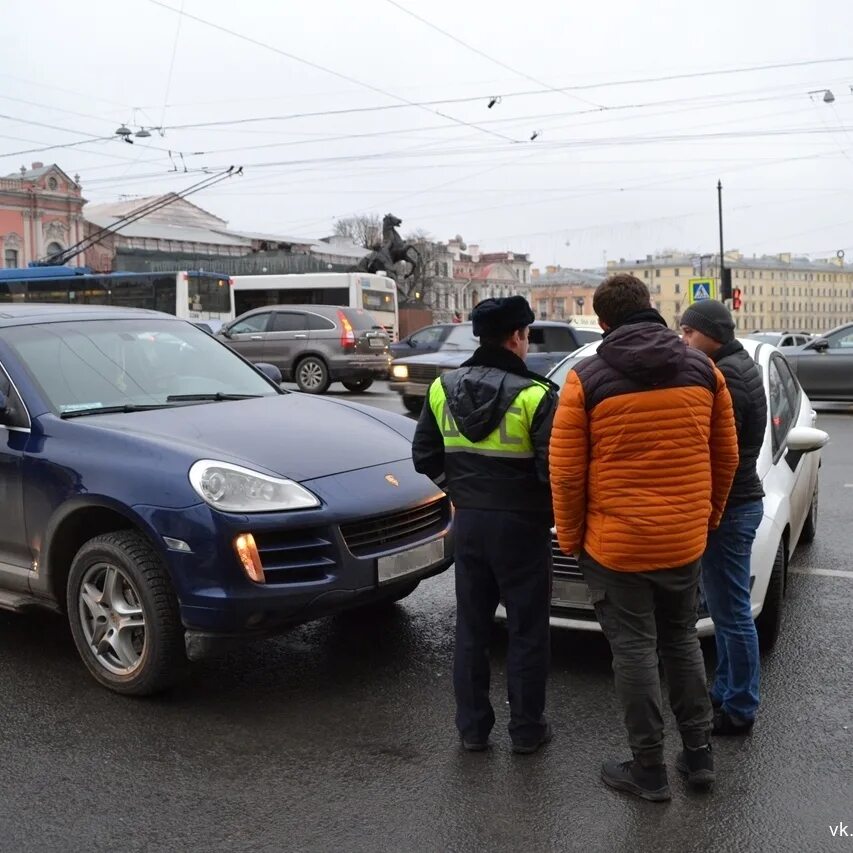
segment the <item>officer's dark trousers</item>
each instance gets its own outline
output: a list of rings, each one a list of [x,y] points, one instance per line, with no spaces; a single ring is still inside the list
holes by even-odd
[[[508,694],[511,714],[509,728],[513,742],[525,744],[537,741],[543,731],[543,716],[550,650],[549,613],[551,590],[551,552],[549,523],[540,516],[489,510],[458,509],[455,518],[455,566],[457,609],[454,685],[457,707],[456,724],[461,736],[470,740],[486,740],[496,720],[489,698],[490,675],[489,646],[495,611],[501,598],[506,603],[508,636],[507,667]]]

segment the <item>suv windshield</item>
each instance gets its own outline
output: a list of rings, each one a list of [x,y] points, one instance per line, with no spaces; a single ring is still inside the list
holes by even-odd
[[[180,403],[173,398],[188,395],[221,399],[231,396],[272,396],[278,393],[274,387],[230,350],[190,323],[147,318],[143,319],[77,321],[14,327],[2,330],[3,339],[17,354],[55,412],[61,415],[122,407],[166,406]]]

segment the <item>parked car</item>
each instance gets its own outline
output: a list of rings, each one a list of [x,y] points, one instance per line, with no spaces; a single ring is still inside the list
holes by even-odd
[[[468,359],[479,344],[479,339],[474,337],[472,323],[466,323],[451,325],[451,330],[442,343],[440,350],[434,353],[395,359],[392,365],[389,387],[401,394],[403,403],[407,410],[415,414],[420,412],[425,396],[432,381],[445,370],[455,369]],[[578,328],[567,323],[555,321],[536,321],[531,325],[529,335],[530,347],[526,365],[533,371],[545,375],[553,366],[579,347],[588,342],[601,339],[600,331]]]
[[[216,337],[250,361],[270,363],[279,368],[284,379],[295,381],[301,392],[323,394],[332,382],[340,382],[351,392],[360,393],[366,391],[375,379],[387,377],[391,361],[389,335],[366,310],[352,308],[320,305],[281,305],[258,308],[245,313],[221,328]]]
[[[823,401],[840,401],[853,402],[853,322],[838,327],[794,350],[786,350],[785,354],[798,380],[811,399]]]
[[[246,638],[263,637],[341,609],[398,600],[411,593],[422,579],[445,570],[452,561],[451,507],[444,493],[412,467],[410,443],[415,428],[410,419],[343,400],[321,399],[279,389],[280,372],[272,365],[253,366],[204,331],[168,315],[139,309],[31,304],[6,304],[0,316],[0,495],[0,607],[17,612],[42,607],[66,613],[79,654],[97,682],[122,694],[151,694],[178,679],[187,661]]]
[[[805,332],[775,331],[757,331],[744,336],[782,349],[803,346],[813,339],[813,335]]]
[[[811,542],[816,535],[818,516],[820,449],[829,439],[827,433],[815,428],[816,416],[808,397],[791,371],[784,355],[769,346],[745,338],[742,343],[761,369],[769,407],[764,443],[756,466],[765,491],[764,514],[753,546],[751,568],[752,608],[762,648],[771,648],[779,635],[790,559],[799,544]],[[556,627],[595,631],[601,630],[576,558],[561,552],[555,534],[552,540],[554,573],[550,623]],[[551,380],[562,387],[574,365],[595,352],[597,343],[586,346],[558,365],[550,375]],[[704,608],[699,612],[698,631],[703,636],[713,633],[713,622]],[[498,616],[505,620],[505,611],[499,609]],[[641,514],[644,508],[638,505],[636,511]]]
[[[460,324],[435,324],[423,327],[396,342],[392,343],[390,347],[393,358],[400,358],[412,355],[420,355],[439,351],[452,330]]]

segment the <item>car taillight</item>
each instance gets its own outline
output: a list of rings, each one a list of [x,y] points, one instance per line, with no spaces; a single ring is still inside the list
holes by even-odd
[[[341,336],[340,340],[341,346],[345,349],[354,348],[356,344],[355,333],[348,319],[344,313],[338,310],[338,317],[341,328]]]

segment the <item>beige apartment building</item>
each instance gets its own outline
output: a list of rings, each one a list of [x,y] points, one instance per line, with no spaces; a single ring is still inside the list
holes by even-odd
[[[742,290],[742,309],[734,313],[738,329],[743,331],[766,330],[785,330],[821,333],[845,322],[853,321],[853,264],[845,264],[843,257],[826,260],[814,260],[785,253],[771,256],[746,257],[738,251],[726,252],[725,263],[732,271],[732,287]],[[608,274],[620,271],[630,272],[649,284],[655,306],[671,326],[676,327],[688,305],[688,282],[691,277],[719,277],[719,255],[700,255],[674,252],[647,256],[642,260],[608,261]]]

